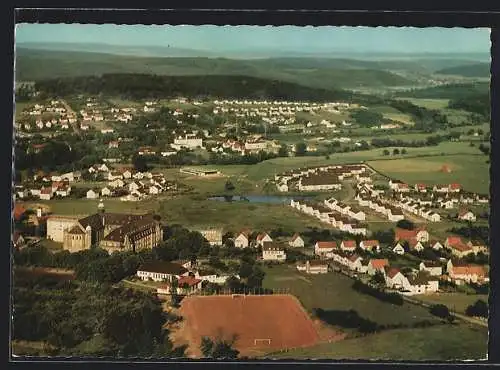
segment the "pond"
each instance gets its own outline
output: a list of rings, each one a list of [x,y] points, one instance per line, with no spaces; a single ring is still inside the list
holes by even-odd
[[[225,202],[242,202],[255,203],[278,204],[289,204],[292,199],[299,200],[307,200],[313,198],[306,196],[290,196],[268,195],[225,195],[221,196],[213,196],[206,199],[211,200]]]

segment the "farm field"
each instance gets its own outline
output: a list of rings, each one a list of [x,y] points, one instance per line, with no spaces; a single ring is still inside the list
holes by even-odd
[[[424,308],[405,303],[401,306],[383,302],[371,296],[359,293],[351,288],[353,280],[343,275],[336,273],[332,273],[317,275],[307,275],[299,272],[292,266],[280,265],[265,269],[266,275],[262,287],[274,289],[289,289],[290,293],[296,296],[305,308],[311,313],[315,307],[327,310],[346,310],[355,309],[361,317],[374,321],[380,324],[404,324],[408,325],[425,320],[436,322],[436,318]]]
[[[447,107],[448,105],[449,99],[435,99],[415,98],[404,97],[398,99],[409,101],[415,105],[430,109],[443,109]]]
[[[445,326],[441,325],[427,328],[397,329],[383,332],[362,337],[346,339],[335,343],[326,343],[307,348],[292,350],[288,352],[271,354],[263,357],[277,359],[332,359],[341,360],[345,359],[354,360],[360,359],[381,360],[400,360],[413,361],[436,360],[443,361],[477,359],[487,359],[488,330],[484,328],[471,327],[464,324]]]
[[[489,193],[489,166],[486,162],[488,158],[483,155],[443,155],[445,156],[426,157],[378,161],[374,160],[366,162],[376,170],[389,176],[412,184],[419,182],[431,185],[442,183],[450,183],[454,182],[462,184],[463,188],[466,190],[485,194]],[[440,170],[443,165],[447,165],[452,169],[450,173],[441,172]]]
[[[442,304],[446,305],[449,309],[455,311],[459,313],[465,313],[466,308],[470,305],[474,304],[478,300],[482,300],[488,303],[488,295],[477,294],[473,294],[447,293],[442,293],[438,294],[417,295],[413,297],[424,302],[434,304]]]

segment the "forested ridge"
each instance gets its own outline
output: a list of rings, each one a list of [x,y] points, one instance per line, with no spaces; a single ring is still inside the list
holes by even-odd
[[[36,83],[36,88],[43,94],[50,96],[63,96],[75,94],[86,94],[120,96],[127,99],[172,98],[183,96],[198,98],[270,99],[277,100],[324,101],[349,100],[352,95],[349,91],[331,89],[331,90],[306,87],[297,84],[275,80],[243,76],[211,75],[189,76],[164,76],[145,74],[105,74],[99,77],[91,76],[68,78],[59,78],[40,81]]]

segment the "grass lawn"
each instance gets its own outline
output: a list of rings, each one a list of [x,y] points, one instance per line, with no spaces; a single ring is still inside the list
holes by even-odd
[[[62,250],[63,248],[63,247],[62,243],[60,243],[50,240],[46,239],[42,239],[39,244],[49,250],[53,251]]]
[[[433,99],[413,98],[407,98],[405,97],[400,99],[409,101],[415,105],[430,109],[443,109],[447,107],[448,105],[449,99]]]
[[[26,102],[16,102],[15,105],[15,118],[16,120],[20,118],[21,117],[24,110],[31,105],[34,105],[34,103]]]
[[[486,162],[488,158],[483,155],[444,155],[446,156],[425,157],[384,161],[369,161],[368,163],[378,171],[387,175],[412,184],[419,182],[425,183],[429,185],[444,183],[445,184],[455,182],[461,183],[466,190],[485,194],[489,193],[489,166]],[[445,173],[440,171],[441,167],[446,163],[451,169],[451,173]]]
[[[409,114],[401,113],[384,113],[384,118],[387,118],[396,121],[406,124],[410,124],[413,123],[413,119],[412,118]]]
[[[52,213],[60,215],[85,216],[98,211],[98,207],[99,199],[58,199],[47,201],[38,200],[35,202],[27,202],[24,206],[30,209],[30,204],[33,203],[47,205]],[[103,201],[106,211],[110,212],[137,213],[143,213],[157,209],[158,204],[153,198],[139,202],[123,202],[118,199],[105,199]]]
[[[265,356],[269,358],[310,359],[335,359],[339,360],[346,359],[354,360],[358,359],[375,360],[400,360],[413,361],[434,360],[441,361],[483,359],[487,358],[488,329],[473,327],[463,324],[450,326],[436,326],[428,328],[419,328],[391,330],[362,337],[348,339],[333,343],[326,343],[307,348],[292,350],[287,352]]]
[[[488,303],[488,295],[476,294],[450,293],[441,293],[437,294],[417,295],[413,297],[425,302],[433,304],[442,304],[446,305],[449,309],[459,313],[465,313],[466,308],[470,305],[474,304],[478,300],[482,300]]]
[[[225,231],[231,230],[238,231],[244,228],[249,228],[253,230],[270,230],[274,228],[282,227],[286,230],[299,232],[306,229],[308,226],[315,227],[326,227],[313,218],[308,218],[288,207],[282,205],[260,204],[241,202],[230,203],[206,200],[201,197],[182,196],[174,199],[162,201],[159,208],[159,212],[165,223],[178,223],[190,228],[223,227]]]
[[[343,275],[334,272],[320,275],[308,275],[297,271],[294,266],[283,265],[265,269],[266,275],[262,286],[268,288],[286,288],[301,301],[302,305],[310,312],[315,308],[321,308],[327,310],[347,310],[354,309],[364,318],[372,320],[380,324],[410,324],[425,320],[436,321],[435,317],[430,314],[427,309],[406,303],[401,306],[383,302],[371,296],[359,293],[351,288],[354,281]]]

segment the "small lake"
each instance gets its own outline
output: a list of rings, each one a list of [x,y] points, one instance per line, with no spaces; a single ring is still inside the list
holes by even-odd
[[[235,195],[233,196],[229,195],[224,196],[213,196],[206,199],[223,202],[242,202],[255,203],[278,204],[282,204],[284,203],[289,204],[292,199],[299,200],[306,200],[311,199],[311,197],[305,196],[290,196],[268,195]]]

